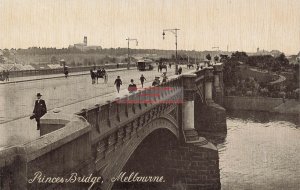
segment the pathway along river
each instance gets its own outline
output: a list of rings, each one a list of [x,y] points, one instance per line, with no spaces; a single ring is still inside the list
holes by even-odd
[[[262,112],[229,112],[227,120],[228,132],[225,138],[213,139],[218,142],[217,146],[219,150],[220,164],[221,185],[223,190],[259,190],[300,190],[300,131],[298,118]]]

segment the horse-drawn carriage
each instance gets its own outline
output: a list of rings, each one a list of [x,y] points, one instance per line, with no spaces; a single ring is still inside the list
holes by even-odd
[[[103,69],[99,69],[98,71],[97,69],[96,76],[97,82],[98,84],[98,79],[101,78],[105,79],[104,80],[104,83],[107,83],[108,79],[108,77],[107,72]]]
[[[158,71],[162,72],[162,68],[163,70],[164,68],[167,73],[167,65],[164,63],[159,63],[158,66]]]

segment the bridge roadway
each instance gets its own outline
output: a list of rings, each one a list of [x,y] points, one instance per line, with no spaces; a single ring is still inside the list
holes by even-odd
[[[40,136],[39,131],[36,130],[36,124],[35,120],[30,120],[29,117],[32,112],[36,93],[39,92],[43,95],[43,98],[46,102],[48,111],[58,108],[64,112],[69,113],[74,113],[74,110],[78,111],[82,108],[88,105],[95,105],[128,93],[127,88],[131,78],[134,79],[139,88],[141,88],[139,77],[143,73],[147,80],[145,86],[150,86],[155,76],[160,76],[162,73],[158,73],[156,68],[152,71],[140,72],[136,70],[129,70],[117,71],[109,73],[108,83],[105,85],[102,79],[99,80],[99,84],[91,84],[91,79],[89,75],[73,76],[67,79],[63,78],[58,78],[43,80],[31,81],[19,83],[15,83],[0,85],[0,101],[1,105],[5,105],[0,109],[0,132],[1,136],[0,141],[0,148],[7,147],[20,144],[34,140]],[[113,84],[117,75],[121,76],[123,83],[120,94],[116,93],[116,90]],[[174,67],[167,72],[168,77],[174,74]],[[183,72],[187,72],[187,69],[183,67]]]

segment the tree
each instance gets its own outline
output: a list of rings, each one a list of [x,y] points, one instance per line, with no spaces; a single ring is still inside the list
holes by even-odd
[[[84,58],[83,63],[84,66],[88,66],[88,59]]]
[[[10,53],[8,49],[4,49],[3,52],[3,56],[8,58],[10,55]]]
[[[275,59],[277,64],[279,64],[281,66],[288,66],[289,64],[289,62],[284,53],[282,53],[277,57]]]
[[[74,67],[75,65],[76,67],[76,64],[74,60],[72,60],[70,64],[70,65]]]
[[[172,53],[171,59],[174,60],[176,59],[176,56],[173,54]]]
[[[51,59],[51,64],[56,64],[58,61],[56,57],[54,56],[52,56]]]
[[[228,59],[228,55],[226,55],[220,54],[220,58],[221,56],[220,61],[221,62],[223,62],[227,60]]]
[[[0,56],[0,61],[1,65],[3,63],[5,63],[4,57],[1,55]]]
[[[218,62],[219,61],[219,57],[216,55],[214,58],[215,62]]]
[[[238,61],[229,59],[224,61],[224,71],[223,69],[224,76],[224,83],[226,87],[230,87],[235,86],[240,77],[239,74],[239,65]]]
[[[298,85],[300,81],[299,78],[299,64],[295,64],[297,65],[294,65],[294,80],[295,80]]]
[[[211,60],[211,56],[212,55],[208,54],[206,55],[206,59],[210,61]]]
[[[232,52],[231,59],[232,60],[240,61],[245,63],[248,59],[248,55],[244,52],[239,52],[237,51],[233,53]]]

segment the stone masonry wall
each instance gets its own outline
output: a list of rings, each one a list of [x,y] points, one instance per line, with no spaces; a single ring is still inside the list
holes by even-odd
[[[263,111],[269,111],[273,109],[283,103],[283,100],[280,98],[276,98],[256,97],[250,97],[230,96],[225,96],[224,99],[224,105],[226,109],[231,110],[244,110]]]
[[[167,174],[169,174],[168,178],[172,180],[173,189],[180,189],[185,186],[187,190],[216,190],[221,188],[220,179],[219,164],[218,151],[205,148],[199,146],[194,144],[186,144],[184,145],[170,147],[167,151],[167,155],[166,160],[167,163],[165,167]]]
[[[195,112],[194,110],[195,116],[195,128],[198,132],[200,134],[204,132],[215,133],[226,133],[227,131],[226,116],[226,111],[224,108],[217,104],[213,102],[209,102],[208,105],[203,104],[200,99],[200,97],[196,96],[195,101]]]
[[[132,172],[139,172],[139,176],[164,176],[165,182],[163,183],[126,183],[118,182],[113,186],[112,190],[131,189],[176,190],[186,189],[187,190],[216,190],[220,189],[219,159],[217,150],[205,148],[195,144],[180,144],[175,137],[162,130],[160,130],[155,133],[155,132],[145,139],[134,153],[123,169],[122,171],[127,173],[128,175]]]

